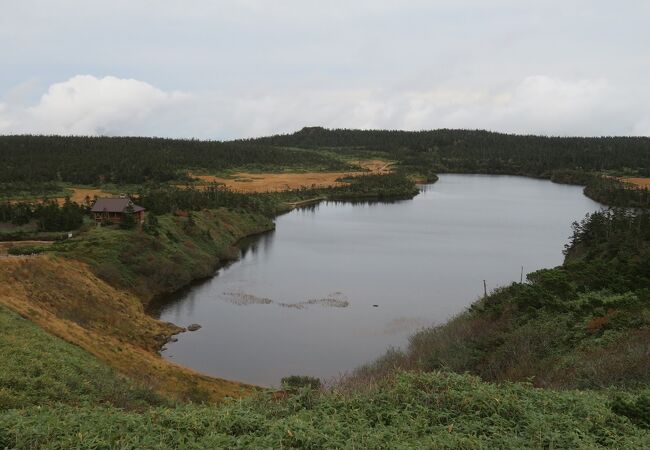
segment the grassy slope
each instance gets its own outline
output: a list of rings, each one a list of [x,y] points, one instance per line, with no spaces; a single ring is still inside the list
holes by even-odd
[[[46,331],[80,347],[138,383],[175,398],[198,400],[217,400],[227,396],[239,396],[250,391],[250,387],[237,383],[204,376],[161,359],[153,350],[179,328],[158,321],[145,314],[143,307],[138,298],[127,292],[117,290],[98,278],[82,263],[49,256],[39,256],[31,258],[11,258],[0,263],[0,302],[41,327]]]
[[[159,217],[159,236],[152,236],[141,231],[123,230],[112,227],[93,228],[77,239],[55,244],[54,251],[63,257],[87,263],[93,272],[114,287],[131,291],[139,297],[143,303],[147,303],[154,297],[173,292],[198,278],[211,276],[220,260],[236,257],[239,252],[232,246],[243,237],[272,229],[274,225],[271,220],[261,215],[244,212],[237,212],[223,208],[215,210],[206,210],[193,213],[194,225],[190,225],[187,217],[165,215]]]
[[[190,448],[358,448],[631,448],[649,448],[650,433],[610,409],[608,397],[602,393],[535,389],[527,385],[506,383],[500,386],[483,382],[473,376],[434,372],[426,374],[401,373],[368,391],[319,395],[304,391],[284,401],[276,401],[270,396],[231,402],[219,407],[182,406],[175,408],[153,408],[143,413],[125,412],[114,408],[98,407],[44,409],[32,408],[8,412],[0,417],[0,445],[21,448],[79,449],[103,448],[142,449]]]
[[[0,303],[28,318],[49,332],[79,346],[138,383],[148,386],[159,392],[181,400],[214,401],[227,396],[240,396],[251,392],[250,386],[205,376],[163,360],[155,352],[180,328],[156,320],[144,313],[144,304],[155,295],[177,289],[194,278],[211,274],[220,256],[227,256],[233,244],[243,236],[272,227],[272,223],[264,217],[224,210],[195,213],[195,225],[187,226],[187,217],[160,217],[160,237],[151,236],[142,232],[104,228],[91,230],[70,241],[53,245],[54,252],[34,257],[5,258],[0,263]]]
[[[15,408],[62,403],[72,405],[103,404],[131,409],[167,403],[148,389],[139,387],[119,376],[105,364],[77,347],[46,333],[43,329],[4,307],[0,306],[0,353],[2,360],[0,367],[0,410]]]

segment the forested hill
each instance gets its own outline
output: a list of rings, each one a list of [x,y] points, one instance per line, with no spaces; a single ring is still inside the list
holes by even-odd
[[[93,184],[106,182],[121,183],[140,183],[148,180],[165,181],[182,177],[184,168],[200,168],[216,171],[237,167],[263,167],[307,168],[325,170],[348,169],[347,165],[336,159],[311,151],[281,148],[249,142],[226,142],[134,137],[9,136],[0,136],[0,183],[17,182],[38,182],[61,181],[85,184]]]
[[[188,170],[203,169],[212,172],[244,168],[252,170],[345,170],[351,168],[341,156],[356,157],[368,154],[398,161],[400,168],[432,178],[435,173],[454,172],[523,175],[551,178],[562,177],[561,181],[584,183],[573,173],[568,177],[557,173],[563,171],[586,173],[608,171],[614,175],[650,176],[650,137],[571,138],[511,135],[482,131],[444,129],[428,131],[354,130],[310,127],[291,134],[227,142],[133,137],[0,136],[0,183],[28,183],[67,182],[79,184],[138,184],[148,181],[160,182],[185,179]]]
[[[557,170],[584,170],[588,171],[636,169],[639,175],[650,176],[650,137],[601,137],[595,138],[573,137],[551,137],[503,134],[479,130],[457,130],[445,129],[421,131],[327,129],[320,127],[307,127],[293,134],[272,136],[249,141],[261,144],[307,148],[360,148],[391,153],[398,159],[404,160],[413,166],[434,165],[437,172],[452,171],[487,173],[504,173],[543,176]]]

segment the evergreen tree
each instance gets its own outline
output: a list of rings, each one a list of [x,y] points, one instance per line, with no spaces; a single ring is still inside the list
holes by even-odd
[[[131,229],[135,227],[136,223],[134,215],[134,211],[133,207],[130,203],[125,210],[123,214],[122,220],[120,223],[120,228],[125,229]]]
[[[185,224],[185,228],[186,230],[190,230],[194,228],[196,225],[196,223],[192,211],[189,211],[188,214],[187,222]]]
[[[159,236],[159,224],[157,216],[152,212],[148,212],[145,223],[142,229],[148,234],[155,236]]]

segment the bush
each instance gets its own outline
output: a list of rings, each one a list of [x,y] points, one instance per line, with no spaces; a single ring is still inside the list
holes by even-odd
[[[134,212],[133,208],[130,204],[122,215],[122,219],[120,223],[120,228],[125,229],[131,229],[135,227],[136,225],[136,221],[134,217]]]
[[[21,255],[30,255],[42,253],[48,250],[48,247],[42,246],[16,246],[8,248],[8,254],[16,256]]]
[[[635,400],[627,401],[619,397],[614,400],[611,406],[613,411],[618,414],[629,418],[634,423],[646,429],[650,429],[650,397],[649,393],[644,395],[639,395]]]
[[[9,448],[93,449],[100,448],[148,449],[207,448],[247,449],[274,448],[326,449],[335,448],[378,449],[392,448],[409,449],[526,449],[530,448],[583,449],[611,448],[626,449],[650,448],[650,433],[610,409],[607,394],[595,392],[557,391],[531,388],[528,384],[490,384],[471,376],[437,372],[427,373],[397,372],[393,378],[379,384],[373,389],[357,393],[328,392],[316,394],[310,391],[280,399],[265,395],[208,406],[185,405],[174,408],[153,408],[138,412],[130,412],[108,407],[87,406],[79,407],[58,406],[11,411],[0,415],[0,443]]]
[[[284,389],[289,390],[299,390],[305,388],[313,390],[317,390],[321,388],[321,384],[320,379],[316,378],[317,377],[306,376],[290,375],[292,376],[285,377],[281,379],[281,383]]]
[[[159,236],[159,222],[157,216],[153,212],[149,212],[146,216],[146,220],[143,229],[146,233],[155,236]]]

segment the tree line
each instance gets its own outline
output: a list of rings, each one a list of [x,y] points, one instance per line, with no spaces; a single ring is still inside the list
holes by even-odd
[[[634,264],[643,270],[646,287],[650,287],[650,210],[646,209],[622,208],[613,208],[608,210],[600,211],[588,215],[581,221],[574,222],[572,226],[573,232],[565,251],[566,256],[592,260],[600,259],[608,261],[614,264],[613,259],[617,263]]]
[[[345,179],[347,184],[331,188],[305,188],[293,191],[261,193],[242,193],[230,191],[216,184],[199,189],[190,186],[183,188],[164,186],[143,190],[135,200],[139,204],[155,214],[171,213],[177,210],[195,211],[205,209],[221,208],[240,209],[265,215],[270,217],[276,214],[281,209],[284,202],[314,198],[341,199],[356,199],[409,198],[417,194],[418,190],[414,182],[403,174],[394,173],[385,175],[372,174],[352,177]]]
[[[249,141],[261,144],[307,148],[360,149],[386,152],[404,165],[416,167],[429,167],[438,173],[461,172],[539,176],[549,177],[553,171],[570,169],[585,171],[622,170],[633,168],[642,176],[650,176],[650,137],[552,137],[504,134],[479,130],[457,130],[445,129],[422,131],[327,129],[320,127],[307,127],[295,133],[261,138]]]
[[[87,209],[77,203],[71,202],[69,198],[66,198],[63,204],[59,205],[56,201],[46,201],[35,203],[22,202],[14,203],[7,202],[0,205],[0,223],[11,223],[17,226],[22,226],[34,221],[39,231],[68,231],[76,229],[82,225]]]
[[[595,171],[632,169],[641,176],[650,176],[650,137],[603,137],[597,138],[522,136],[475,130],[449,130],[415,131],[327,129],[312,126],[292,134],[227,142],[137,137],[0,136],[0,183],[42,183],[63,181],[81,184],[115,183],[120,184],[139,184],[149,181],[159,182],[187,179],[187,170],[200,169],[215,171],[246,167],[257,168],[340,170],[350,169],[350,165],[331,155],[337,153],[380,152],[398,161],[402,168],[415,168],[428,173],[458,172],[523,175],[549,177],[557,170]],[[330,152],[315,151],[324,149]]]
[[[133,137],[86,137],[64,136],[24,136],[0,136],[0,183],[45,183],[53,181],[61,181],[82,184],[114,183],[119,184],[139,184],[149,181],[159,182],[187,179],[187,169],[202,169],[217,171],[244,167],[253,168],[309,168],[323,170],[343,170],[351,167],[337,159],[312,151],[274,147],[253,142],[229,142]]]

